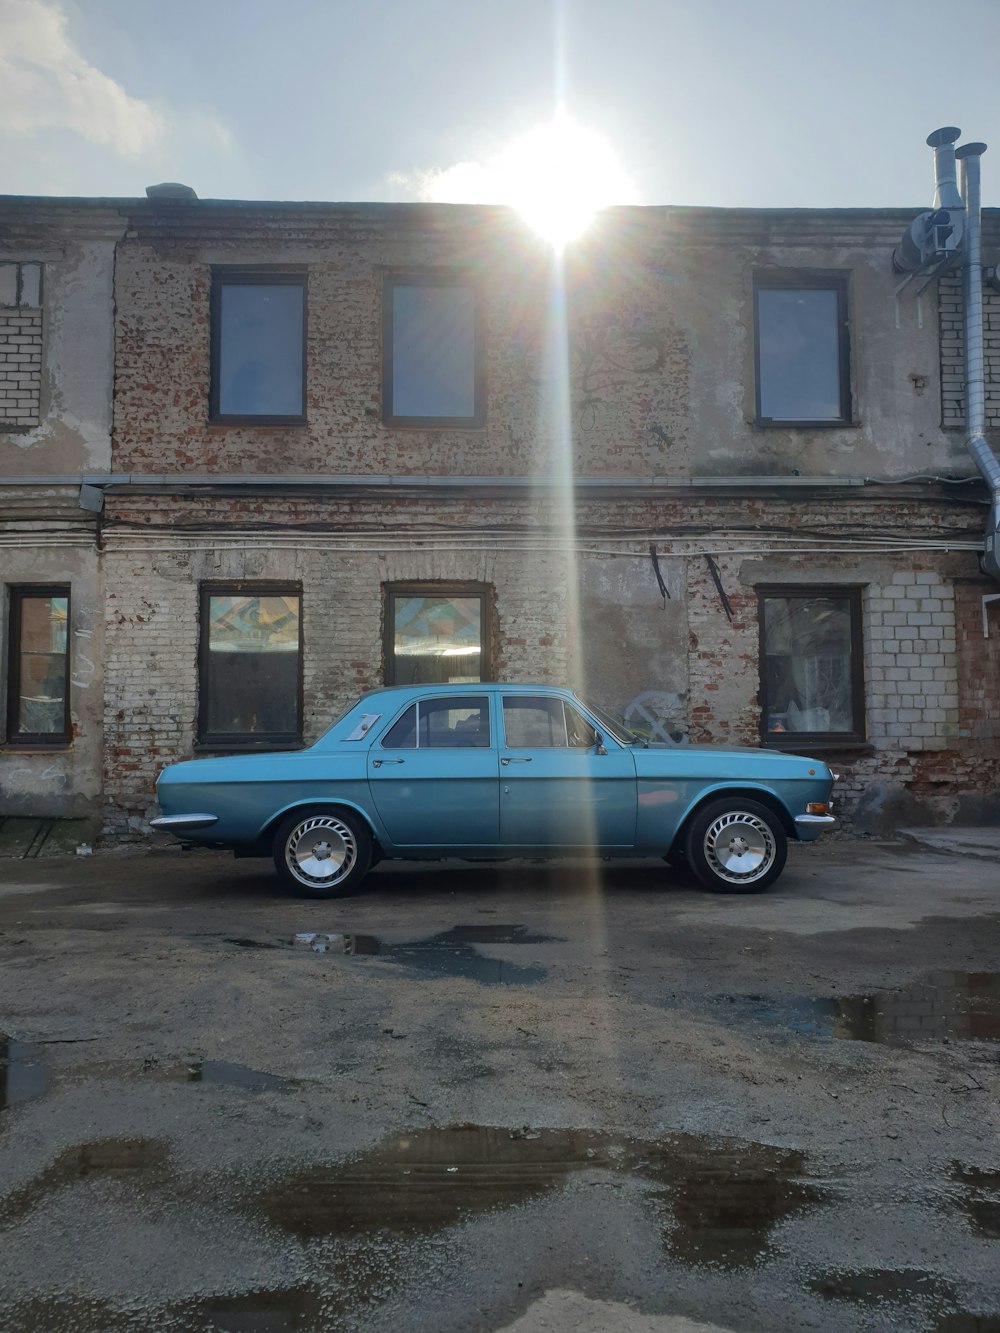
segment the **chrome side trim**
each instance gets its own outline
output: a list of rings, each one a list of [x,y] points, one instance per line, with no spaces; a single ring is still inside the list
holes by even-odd
[[[151,828],[170,832],[188,829],[207,827],[212,825],[218,821],[218,816],[202,813],[162,816],[149,821]]]
[[[794,817],[794,822],[798,825],[803,825],[811,827],[827,828],[835,825],[839,821],[833,816],[829,815],[825,816],[820,816],[807,814],[803,814]]]

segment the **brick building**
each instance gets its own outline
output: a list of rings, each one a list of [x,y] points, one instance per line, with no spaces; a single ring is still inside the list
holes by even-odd
[[[843,777],[839,808],[860,828],[994,817],[1000,808],[1000,601],[980,568],[986,491],[963,439],[960,288],[952,274],[901,290],[890,256],[915,210],[613,209],[559,261],[506,209],[461,206],[289,204],[207,201],[172,193],[139,200],[0,199],[0,578],[5,598],[0,813],[102,813],[108,830],[142,832],[159,767],[190,755],[308,744],[357,693],[390,680],[566,680],[659,740],[777,745],[829,757]],[[990,437],[1000,439],[1000,291],[986,296]],[[1000,215],[985,212],[985,259],[998,260]]]

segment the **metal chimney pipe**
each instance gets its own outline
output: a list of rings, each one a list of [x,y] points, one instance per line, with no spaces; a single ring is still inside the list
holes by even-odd
[[[980,160],[987,146],[981,142],[967,143],[957,150],[956,156],[961,165],[961,190],[964,212],[963,288],[965,325],[965,401],[967,446],[991,491],[991,508],[987,526],[983,567],[994,578],[1000,580],[1000,463],[985,437],[985,376],[983,320]]]
[[[956,178],[956,152],[953,145],[960,136],[961,130],[955,126],[941,127],[928,135],[926,142],[934,151],[935,192],[933,202],[933,208],[961,209],[963,205]]]

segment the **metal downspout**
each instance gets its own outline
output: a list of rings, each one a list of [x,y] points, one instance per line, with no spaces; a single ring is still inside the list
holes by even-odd
[[[985,435],[985,372],[983,316],[980,159],[987,146],[982,143],[968,143],[958,149],[955,154],[960,164],[961,188],[964,211],[964,232],[963,288],[965,325],[965,370],[967,447],[990,489],[990,507],[981,562],[984,572],[1000,582],[1000,464]]]

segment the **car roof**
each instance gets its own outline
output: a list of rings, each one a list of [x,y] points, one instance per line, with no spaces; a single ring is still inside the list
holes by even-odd
[[[502,690],[506,693],[536,693],[540,691],[553,691],[572,694],[573,690],[568,686],[556,683],[466,682],[468,683],[429,683],[383,687],[369,692],[363,696],[366,700],[381,695],[395,695],[399,696],[432,693],[436,695],[451,694],[466,696]]]

